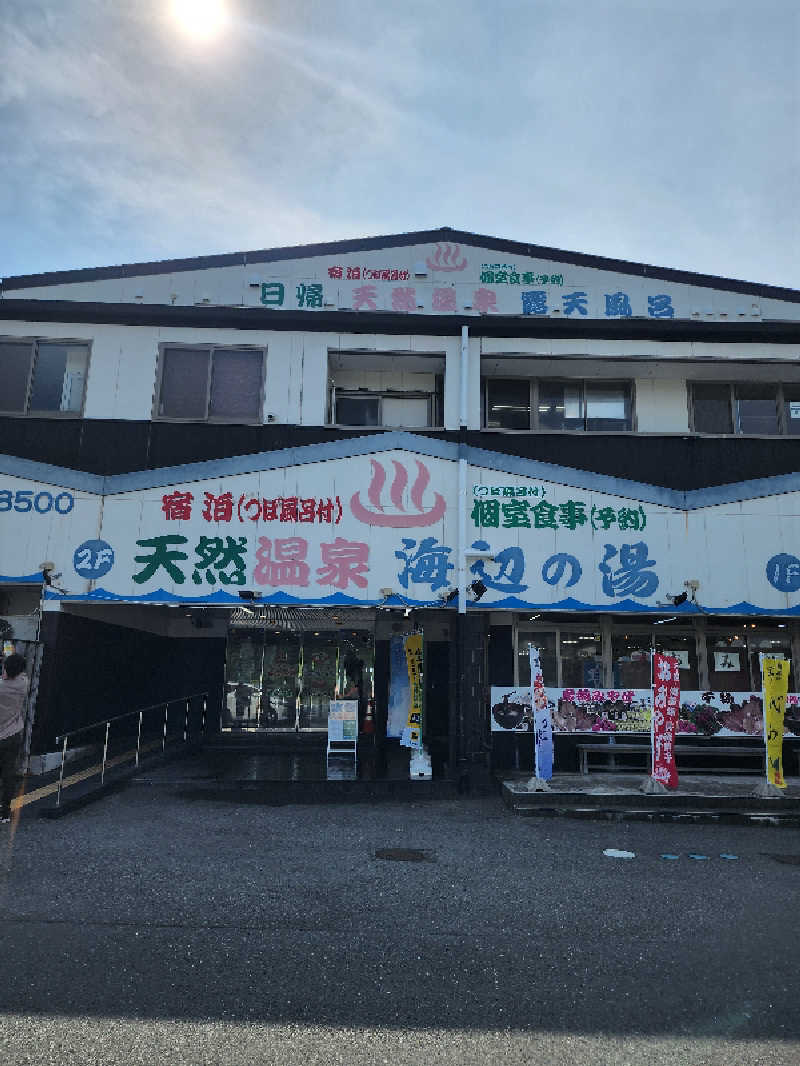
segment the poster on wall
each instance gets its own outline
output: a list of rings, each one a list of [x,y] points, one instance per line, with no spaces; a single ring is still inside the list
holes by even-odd
[[[665,650],[663,654],[677,661],[680,670],[690,670],[689,651],[684,649],[682,650]]]
[[[652,701],[651,689],[597,689],[568,687],[563,689],[546,689],[551,706],[554,731],[560,733],[625,733],[644,732],[649,733]]]
[[[652,689],[595,689],[569,688],[544,688],[555,734],[582,733],[651,734]],[[681,692],[677,733],[700,737],[763,736],[763,693],[688,690]],[[491,687],[490,721],[493,732],[519,732],[532,730],[530,687]],[[783,735],[800,737],[800,693],[788,693]]]
[[[545,780],[551,780],[553,771],[553,734],[550,708],[544,688],[539,649],[532,644],[528,645],[531,679],[531,695],[534,731],[535,777]]]
[[[738,672],[741,670],[740,655],[740,651],[725,650],[720,652],[718,651],[714,652],[714,666],[715,672]]]
[[[496,732],[532,732],[532,703],[530,687],[492,687],[490,691],[491,709],[491,731]]]
[[[786,788],[786,783],[783,775],[782,756],[784,725],[789,669],[788,661],[769,656],[761,655],[761,665],[763,682],[764,736],[766,747],[766,769],[768,782],[779,788]]]
[[[651,777],[669,788],[676,788],[678,784],[678,775],[675,757],[675,737],[679,718],[680,700],[679,663],[675,658],[663,654],[655,653],[653,657],[653,708],[651,718],[651,744],[652,764]]]

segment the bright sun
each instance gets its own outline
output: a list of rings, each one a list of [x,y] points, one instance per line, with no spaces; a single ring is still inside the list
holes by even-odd
[[[186,34],[197,40],[207,40],[213,38],[220,31],[226,20],[226,13],[224,0],[172,0],[172,14]]]

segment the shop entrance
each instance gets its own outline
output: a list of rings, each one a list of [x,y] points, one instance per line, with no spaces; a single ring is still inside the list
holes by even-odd
[[[289,731],[323,731],[327,729],[329,700],[334,699],[355,699],[359,705],[359,721],[363,721],[368,701],[374,698],[374,611],[353,609],[338,611],[322,608],[238,608],[230,619],[226,653],[226,695],[222,730]]]

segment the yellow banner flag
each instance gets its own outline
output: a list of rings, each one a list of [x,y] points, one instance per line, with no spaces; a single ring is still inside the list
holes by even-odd
[[[422,683],[423,657],[423,638],[421,633],[410,634],[405,639],[405,651],[406,655],[410,688],[409,711],[407,725],[409,731],[409,747],[420,748],[422,743],[423,694]]]
[[[764,714],[764,732],[766,747],[767,781],[779,788],[786,788],[786,783],[783,775],[782,758],[785,706],[788,687],[789,664],[787,660],[762,656],[762,667]]]

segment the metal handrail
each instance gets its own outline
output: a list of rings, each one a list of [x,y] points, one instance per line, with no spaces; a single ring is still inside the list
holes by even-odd
[[[200,696],[209,696],[209,690],[184,696],[176,697],[137,709],[106,719],[99,720],[86,726],[77,728],[66,733],[56,736],[55,741],[58,745],[65,737],[72,737],[79,733],[93,729],[108,722],[112,723],[138,713],[143,713],[158,708],[162,708],[167,704],[173,703],[188,699],[194,699]]]
[[[184,703],[183,742],[187,742],[189,738],[189,722],[190,708],[192,701],[202,698],[201,735],[205,735],[208,708],[209,690],[174,698],[98,721],[57,736],[55,744],[61,744],[61,760],[56,799],[56,807],[60,806],[60,801],[63,784],[67,748],[71,738],[83,733],[105,727],[102,759],[99,771],[102,785],[104,781],[108,758],[109,738],[112,724],[138,714],[138,722],[136,746],[134,756],[134,764],[137,768],[140,762],[143,716],[150,711],[163,709],[164,717],[161,733],[161,751],[165,750],[167,741],[170,704]]]

